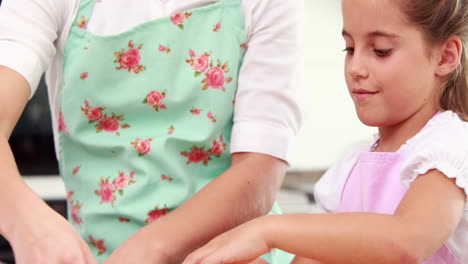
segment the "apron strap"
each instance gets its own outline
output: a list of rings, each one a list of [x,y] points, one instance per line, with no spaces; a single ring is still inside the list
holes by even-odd
[[[96,2],[96,0],[79,0],[79,5],[75,20],[72,26],[73,27],[79,27],[83,29],[86,29],[87,22],[88,22],[94,8],[94,6]]]
[[[241,5],[242,0],[221,0],[219,1],[223,1],[223,5],[226,7],[234,6],[238,6]]]

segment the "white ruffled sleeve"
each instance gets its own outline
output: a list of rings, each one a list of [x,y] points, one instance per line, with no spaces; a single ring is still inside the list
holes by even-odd
[[[414,180],[420,175],[426,174],[429,170],[436,169],[449,178],[455,179],[456,185],[465,190],[465,192],[468,196],[468,122],[463,121],[454,113],[450,111],[446,111],[435,116],[418,135],[408,141],[404,147],[404,151],[406,156],[402,169],[401,179],[404,185],[409,187]],[[466,207],[468,210],[468,202]]]

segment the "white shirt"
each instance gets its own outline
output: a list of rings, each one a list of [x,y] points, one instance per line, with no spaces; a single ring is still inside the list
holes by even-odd
[[[301,124],[302,118],[299,104],[301,84],[300,79],[302,68],[300,55],[302,47],[300,37],[300,27],[302,23],[302,8],[300,0],[242,0],[241,4],[244,15],[249,47],[239,74],[239,85],[237,95],[231,146],[231,153],[240,152],[256,152],[270,155],[287,161],[292,141]],[[4,0],[0,9],[0,65],[13,69],[27,79],[33,95],[43,72],[47,71],[46,76],[55,135],[57,135],[57,118],[59,111],[59,95],[65,42],[79,6],[79,0]],[[92,14],[86,28],[93,33],[101,35],[115,34],[128,30],[134,26],[156,18],[166,16],[193,8],[211,4],[221,0],[97,0]],[[60,145],[55,144],[57,151]]]
[[[432,169],[436,169],[443,173],[446,177],[454,179],[457,186],[463,189],[468,197],[468,122],[462,121],[453,111],[446,111],[434,116],[417,135],[410,139],[400,148],[399,152],[405,152],[405,158],[402,165],[400,178],[403,185],[409,188],[411,184],[419,175],[423,175]],[[358,160],[359,154],[364,151],[370,151],[372,146],[366,145],[358,147],[346,155],[326,172],[314,187],[314,195],[321,212],[338,212],[341,205],[341,196],[347,180],[354,166]],[[468,200],[465,205],[463,216],[454,232],[446,243],[448,247],[457,258],[463,263],[468,263],[468,210]]]

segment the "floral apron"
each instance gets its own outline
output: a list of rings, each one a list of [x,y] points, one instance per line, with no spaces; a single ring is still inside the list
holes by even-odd
[[[345,185],[341,200],[340,212],[370,212],[384,214],[394,214],[400,202],[408,190],[401,182],[400,175],[404,154],[399,152],[392,153],[372,152],[362,152],[357,163],[350,174]],[[445,244],[437,252],[424,262],[424,264],[462,264]]]
[[[98,261],[103,261],[127,238],[144,226],[171,212],[212,180],[230,167],[231,159],[229,149],[233,119],[233,112],[239,72],[247,46],[244,18],[239,0],[222,0],[213,4],[144,23],[120,34],[100,36],[86,30],[86,24],[92,12],[96,0],[81,0],[76,19],[71,29],[65,50],[60,100],[61,110],[59,117],[60,171],[68,192],[69,218],[91,248]],[[290,255],[275,250],[271,255],[263,256],[272,263],[289,263]]]

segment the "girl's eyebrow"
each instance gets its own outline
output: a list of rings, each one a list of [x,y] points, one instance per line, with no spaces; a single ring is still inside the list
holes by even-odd
[[[397,34],[385,32],[386,31],[374,31],[367,34],[367,35],[371,37],[382,37],[395,38],[399,38],[399,36]],[[343,29],[342,32],[342,36],[352,37],[350,33]]]
[[[395,38],[399,38],[399,36],[397,34],[385,32],[383,31],[375,31],[368,34],[368,35],[372,37],[382,37]]]

